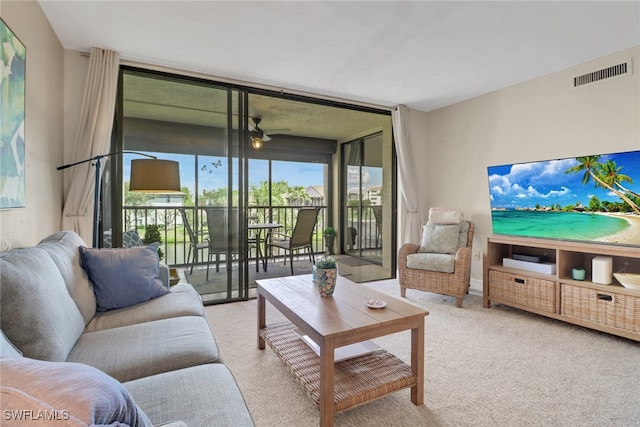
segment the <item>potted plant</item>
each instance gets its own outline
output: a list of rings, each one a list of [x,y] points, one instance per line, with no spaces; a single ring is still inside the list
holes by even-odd
[[[324,241],[325,239],[325,245],[327,249],[327,254],[329,255],[333,255],[334,253],[334,244],[336,233],[334,228],[332,227],[326,227],[323,231]]]
[[[142,240],[145,245],[148,245],[156,242],[160,244],[162,243],[162,238],[159,229],[158,225],[151,224],[147,226],[144,237]],[[159,246],[157,250],[160,262],[163,258],[163,251]]]
[[[331,297],[334,291],[338,273],[337,263],[334,258],[329,256],[321,258],[313,265],[313,283],[317,286],[321,296],[324,297]]]

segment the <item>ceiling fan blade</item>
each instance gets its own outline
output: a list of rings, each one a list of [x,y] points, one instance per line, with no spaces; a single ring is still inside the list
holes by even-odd
[[[279,129],[271,129],[264,131],[272,134],[288,133],[292,132],[292,129],[288,128],[283,128]]]
[[[271,140],[271,138],[265,133],[263,133],[262,141],[267,142]]]

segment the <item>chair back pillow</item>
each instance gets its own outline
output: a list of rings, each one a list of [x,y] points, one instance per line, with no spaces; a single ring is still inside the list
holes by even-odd
[[[459,224],[462,220],[463,212],[457,210],[439,207],[432,207],[429,211],[429,221],[435,224]]]
[[[445,225],[439,224],[435,224],[429,221],[423,228],[423,232],[422,241],[418,251],[424,253],[435,253],[452,254],[456,252],[460,236],[460,224],[451,224]]]

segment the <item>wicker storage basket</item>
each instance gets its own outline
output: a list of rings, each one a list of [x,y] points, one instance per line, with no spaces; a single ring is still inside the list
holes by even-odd
[[[533,308],[552,313],[555,313],[556,289],[556,282],[520,275],[491,270],[489,273],[489,292],[491,299],[500,300]]]
[[[338,413],[402,389],[411,387],[416,384],[417,379],[409,366],[396,357],[384,350],[379,350],[368,354],[335,363],[334,411]],[[309,396],[318,404],[320,397],[320,360],[316,353],[294,332],[294,327],[290,322],[286,321],[281,323],[272,324],[261,330],[260,334],[277,355],[285,364],[295,379],[302,385]]]
[[[637,333],[640,332],[640,297],[632,296],[566,284],[561,285],[561,315],[570,317]]]

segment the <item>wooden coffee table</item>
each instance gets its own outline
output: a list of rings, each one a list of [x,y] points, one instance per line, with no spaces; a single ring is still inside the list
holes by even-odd
[[[319,406],[321,426],[333,426],[335,414],[404,388],[411,387],[411,401],[416,405],[423,404],[424,384],[424,320],[429,312],[402,301],[339,277],[333,297],[322,298],[313,283],[310,275],[257,280],[258,310],[258,349],[264,349],[267,343],[284,362],[295,377]],[[411,329],[411,362],[409,366],[383,349],[334,363],[334,350],[339,347],[402,331]],[[288,322],[271,325],[266,324],[266,300],[287,318]],[[368,308],[364,303],[369,300],[383,300],[387,302],[386,308],[376,309]],[[319,346],[319,356],[300,337],[299,333],[306,335]]]

